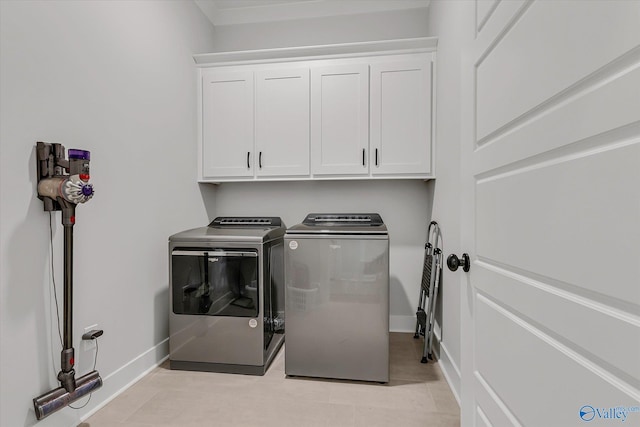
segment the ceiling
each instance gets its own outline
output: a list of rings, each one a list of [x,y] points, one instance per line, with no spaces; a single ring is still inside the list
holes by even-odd
[[[195,2],[214,25],[228,25],[278,21],[324,17],[370,13],[421,8],[427,8],[431,0],[194,0]]]

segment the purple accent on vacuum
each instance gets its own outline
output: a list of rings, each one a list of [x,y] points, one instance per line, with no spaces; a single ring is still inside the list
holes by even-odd
[[[69,159],[75,159],[90,160],[90,152],[85,150],[73,149],[69,149],[68,152]]]
[[[83,185],[82,188],[82,194],[87,197],[93,195],[94,193],[93,187],[90,185]]]

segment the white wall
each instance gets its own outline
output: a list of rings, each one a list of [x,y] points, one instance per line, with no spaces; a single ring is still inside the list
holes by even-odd
[[[426,22],[428,15],[427,7],[398,11],[331,17],[327,17],[248,24],[215,26],[214,51],[230,51],[330,44],[421,37],[427,36]]]
[[[0,311],[0,406],[0,425],[9,427],[36,425],[31,399],[57,386],[55,378],[59,368],[59,343],[51,309],[48,217],[35,194],[35,141],[62,142],[66,147],[91,150],[91,172],[96,191],[94,199],[78,208],[75,241],[74,343],[79,376],[89,371],[94,353],[86,350],[80,338],[85,326],[97,324],[106,331],[100,341],[98,368],[105,382],[84,410],[64,409],[37,424],[41,426],[76,426],[81,416],[100,404],[167,354],[168,318],[167,237],[174,232],[206,223],[213,212],[214,187],[196,185],[196,76],[192,54],[212,51],[213,27],[193,2],[147,1],[50,1],[0,2],[0,103]],[[59,213],[54,214],[55,271],[60,299],[62,295],[62,230]]]
[[[436,163],[437,179],[430,183],[433,191],[433,219],[439,222],[442,231],[444,259],[453,252],[459,256],[464,252],[460,245],[460,228],[461,224],[460,211],[460,194],[461,190],[460,173],[461,115],[460,86],[461,50],[463,33],[461,17],[469,2],[459,1],[431,1],[428,25],[430,35],[438,37],[438,54],[436,71],[437,115],[436,124],[437,142]],[[439,307],[437,318],[440,328],[440,355],[441,365],[458,400],[460,395],[460,313],[462,277],[460,271],[451,273],[445,265],[443,269],[443,283],[440,290]]]

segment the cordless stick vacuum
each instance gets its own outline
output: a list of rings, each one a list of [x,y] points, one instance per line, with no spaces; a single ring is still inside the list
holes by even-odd
[[[38,198],[43,200],[45,211],[62,211],[62,222],[64,230],[64,321],[63,348],[61,354],[61,369],[57,377],[62,386],[33,399],[36,418],[40,420],[94,391],[102,386],[102,379],[95,370],[77,379],[75,377],[72,326],[73,256],[73,227],[75,223],[75,209],[77,204],[87,202],[94,194],[93,185],[88,183],[90,177],[89,173],[90,151],[69,149],[69,160],[65,160],[65,148],[61,144],[37,142],[37,186]],[[95,339],[103,333],[97,330],[86,334],[82,339]]]

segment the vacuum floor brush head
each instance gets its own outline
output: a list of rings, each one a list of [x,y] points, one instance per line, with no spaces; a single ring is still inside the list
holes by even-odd
[[[62,387],[50,391],[33,400],[36,418],[40,420],[98,389],[103,385],[102,380],[97,371],[93,371],[76,380],[76,388],[73,392],[69,393]]]

